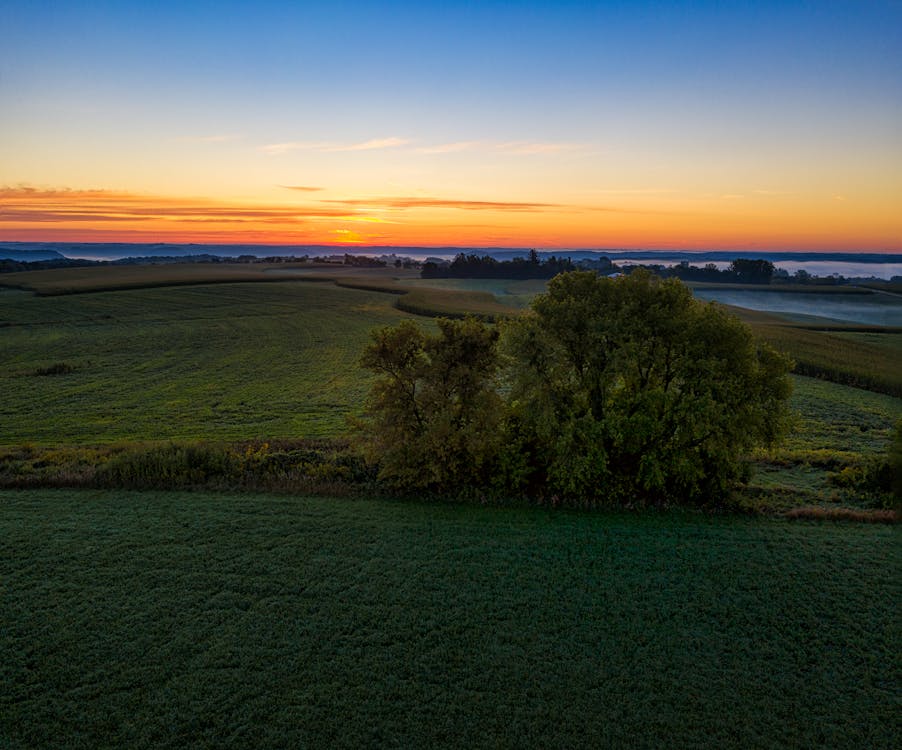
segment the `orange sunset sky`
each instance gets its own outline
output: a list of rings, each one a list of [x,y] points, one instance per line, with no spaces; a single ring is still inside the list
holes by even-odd
[[[0,241],[161,242],[592,248],[902,251],[902,9],[894,2],[695,4],[691,13],[671,3],[375,4],[232,4],[212,6],[118,2],[0,9],[4,38],[0,60]]]

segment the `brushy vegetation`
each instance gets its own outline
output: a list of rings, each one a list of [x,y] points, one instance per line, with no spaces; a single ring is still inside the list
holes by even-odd
[[[847,508],[825,508],[821,506],[805,506],[794,508],[784,514],[787,519],[794,520],[841,521],[847,521],[859,523],[895,523],[897,519],[896,513],[889,509],[866,511]]]
[[[745,458],[754,444],[772,444],[785,430],[790,361],[755,340],[747,326],[720,309],[697,301],[678,279],[661,280],[642,270],[615,280],[580,270],[556,276],[532,305],[532,313],[503,326],[500,347],[497,330],[470,318],[462,322],[440,319],[438,335],[427,335],[410,321],[375,331],[361,363],[377,376],[359,429],[368,455],[378,466],[380,479],[399,489],[442,492],[465,488],[542,498],[549,503],[580,507],[722,504],[745,469]],[[508,385],[506,399],[499,394],[499,380]]]
[[[75,366],[66,362],[58,362],[46,367],[39,367],[34,371],[34,375],[39,377],[70,374],[76,370]]]
[[[588,514],[349,500],[164,493],[23,491],[0,494],[0,576],[4,614],[0,637],[0,743],[5,747],[690,747],[895,747],[899,730],[898,573],[902,560],[897,528],[674,514]]]
[[[347,443],[339,440],[286,440],[270,442],[211,443],[205,442],[126,443],[109,446],[67,446],[51,448],[28,445],[0,448],[0,488],[83,488],[257,490],[323,493],[333,495],[358,494],[375,488],[375,473]]]

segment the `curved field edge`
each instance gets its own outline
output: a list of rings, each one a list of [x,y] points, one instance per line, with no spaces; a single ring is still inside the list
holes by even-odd
[[[430,287],[413,272],[391,268],[367,269],[321,264],[192,264],[188,263],[45,270],[6,274],[0,281],[3,285],[29,289],[38,294],[53,295],[220,284],[304,281],[331,282],[339,286],[393,295],[393,305],[403,312],[426,317],[461,317],[470,314],[492,321],[520,313],[516,306],[502,302],[498,296],[478,287],[487,287],[484,280],[463,280],[464,288],[450,288]],[[730,308],[753,327],[757,334],[795,359],[797,373],[902,397],[902,344],[879,346],[863,338],[850,339],[848,333],[884,333],[895,342],[902,342],[902,337],[896,329],[882,329],[878,327],[791,323],[779,316],[736,308]],[[826,287],[832,295],[849,294],[866,295],[876,293],[871,289]],[[523,305],[524,295],[508,294],[505,287],[505,301]],[[772,291],[799,291],[794,287],[774,287]],[[499,284],[517,284],[501,280],[487,286],[492,290]],[[821,291],[821,287],[801,288],[811,292]],[[466,283],[475,284],[475,289],[466,289]]]
[[[902,554],[897,528],[705,517],[689,514],[582,514],[258,495],[44,491],[0,493],[0,573],[5,623],[0,633],[0,740],[5,746],[254,747],[317,746],[455,746],[892,747],[898,736],[898,576]]]
[[[300,282],[324,282],[343,287],[397,295],[395,306],[408,313],[429,317],[463,317],[469,314],[493,321],[516,313],[510,306],[502,304],[491,294],[486,292],[405,286],[405,280],[414,280],[413,275],[394,268],[361,270],[355,267],[337,267],[333,264],[293,264],[179,263],[96,267],[19,272],[0,275],[0,287],[29,291],[40,296],[55,296],[190,286],[245,283]]]

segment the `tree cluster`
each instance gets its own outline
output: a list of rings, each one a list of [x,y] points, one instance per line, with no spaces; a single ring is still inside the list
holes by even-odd
[[[423,278],[493,278],[516,279],[549,279],[560,273],[575,270],[574,264],[568,259],[551,256],[544,260],[540,259],[536,251],[531,249],[527,258],[515,258],[509,261],[500,261],[488,255],[458,253],[450,264],[440,265],[434,262],[425,262],[420,273]]]
[[[753,337],[748,327],[713,303],[700,303],[678,279],[663,280],[639,269],[628,276],[608,280],[585,270],[558,275],[534,302],[530,314],[503,323],[499,331],[473,319],[440,322],[437,334],[426,334],[409,321],[374,333],[362,364],[378,375],[360,431],[370,460],[379,465],[379,479],[399,489],[445,491],[465,489],[527,495],[578,506],[704,504],[722,501],[746,472],[745,458],[754,446],[776,442],[786,425],[790,362]]]
[[[721,283],[770,284],[776,272],[774,264],[769,261],[758,259],[734,259],[728,268],[721,270],[713,263],[708,263],[702,267],[695,266],[686,261],[667,267],[642,265],[646,268],[665,278],[673,277],[684,281]]]

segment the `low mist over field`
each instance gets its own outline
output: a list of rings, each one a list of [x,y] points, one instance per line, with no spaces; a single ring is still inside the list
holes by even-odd
[[[791,314],[791,315],[857,323],[866,325],[902,327],[902,297],[886,295],[847,295],[806,293],[802,294],[747,291],[713,290],[697,289],[694,294],[701,299],[712,300],[742,308]]]

